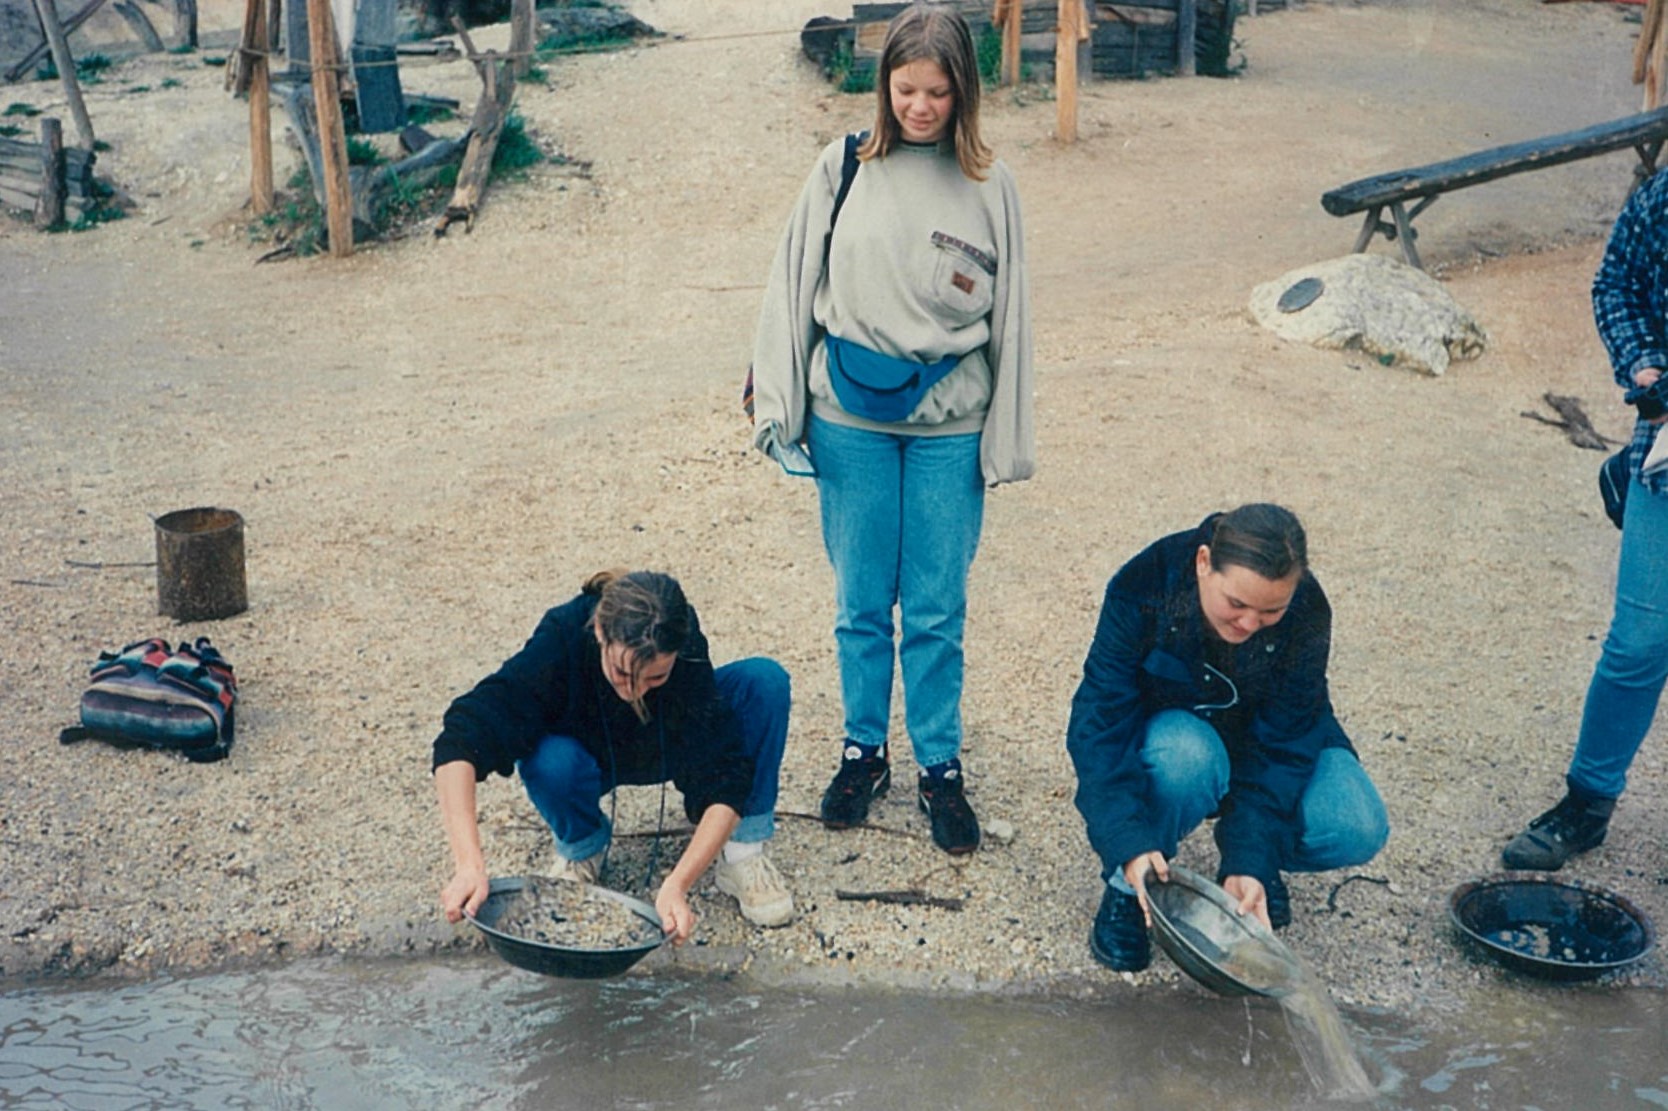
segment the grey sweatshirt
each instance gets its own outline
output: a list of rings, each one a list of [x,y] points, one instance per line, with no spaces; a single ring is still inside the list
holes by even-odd
[[[981,470],[988,485],[1025,480],[1034,472],[1033,369],[1021,214],[1012,173],[998,160],[982,183],[962,175],[950,142],[933,146],[897,145],[888,156],[861,164],[839,216],[825,272],[822,247],[840,178],[844,137],[825,147],[789,218],[769,274],[754,350],[755,419],[761,441],[768,422],[774,422],[787,442],[803,441],[808,411],[833,423],[893,433],[935,435],[981,432]],[[843,411],[831,386],[822,338],[825,331],[880,353],[930,364],[951,355],[961,357],[956,369],[933,387],[904,422],[878,424]]]

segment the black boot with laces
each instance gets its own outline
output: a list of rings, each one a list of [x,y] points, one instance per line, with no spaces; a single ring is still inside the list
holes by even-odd
[[[1501,853],[1505,868],[1517,870],[1557,871],[1570,857],[1602,845],[1617,800],[1600,798],[1579,790],[1572,785],[1556,806],[1533,819],[1525,830],[1512,839]]]

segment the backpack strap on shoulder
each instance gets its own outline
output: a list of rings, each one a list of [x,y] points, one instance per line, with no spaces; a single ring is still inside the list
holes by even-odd
[[[860,165],[857,150],[867,140],[869,132],[866,130],[847,134],[845,140],[840,183],[834,199],[829,228],[824,238],[823,250],[824,266],[827,270],[833,230]]]

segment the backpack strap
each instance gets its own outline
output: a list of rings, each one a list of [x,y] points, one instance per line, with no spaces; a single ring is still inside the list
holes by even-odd
[[[865,130],[848,134],[845,139],[840,184],[836,193],[830,219],[829,229],[825,235],[823,247],[824,269],[829,268],[829,255],[833,231],[860,164],[857,152],[860,145],[867,140],[869,132]]]

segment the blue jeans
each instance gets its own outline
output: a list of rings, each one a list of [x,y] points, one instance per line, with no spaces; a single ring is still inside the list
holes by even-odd
[[[1571,785],[1603,798],[1618,798],[1625,789],[1627,772],[1653,720],[1668,673],[1668,496],[1653,494],[1634,479],[1630,483],[1624,517],[1613,619],[1588,690],[1578,743],[1568,774]]]
[[[851,428],[811,417],[808,438],[817,469],[823,538],[836,579],[836,642],[847,739],[875,747],[887,741],[893,680],[895,606],[900,611],[902,631],[895,653],[902,669],[906,724],[918,766],[925,768],[958,757],[962,740],[960,705],[964,674],[962,638],[966,612],[966,584],[982,527],[983,490],[977,433],[938,437],[898,435]]]
[[[1141,755],[1148,783],[1148,812],[1161,836],[1159,849],[1168,860],[1174,857],[1180,841],[1216,811],[1229,786],[1230,764],[1227,749],[1213,727],[1197,715],[1180,709],[1162,711],[1148,720]],[[1293,858],[1280,862],[1283,872],[1317,872],[1358,865],[1372,859],[1386,843],[1390,831],[1386,809],[1377,791],[1352,751],[1342,746],[1322,749],[1299,803],[1299,834]],[[1120,891],[1130,891],[1120,868],[1112,876],[1112,885]]]
[[[755,761],[754,781],[732,841],[761,842],[773,836],[779,773],[787,735],[791,688],[787,672],[774,660],[760,657],[733,662],[714,670],[718,696],[732,709],[740,725],[743,748]],[[530,755],[517,762],[517,768],[530,800],[554,832],[558,854],[569,860],[584,860],[605,850],[611,838],[611,824],[600,808],[600,797],[617,785],[577,739],[557,734],[544,738]]]

